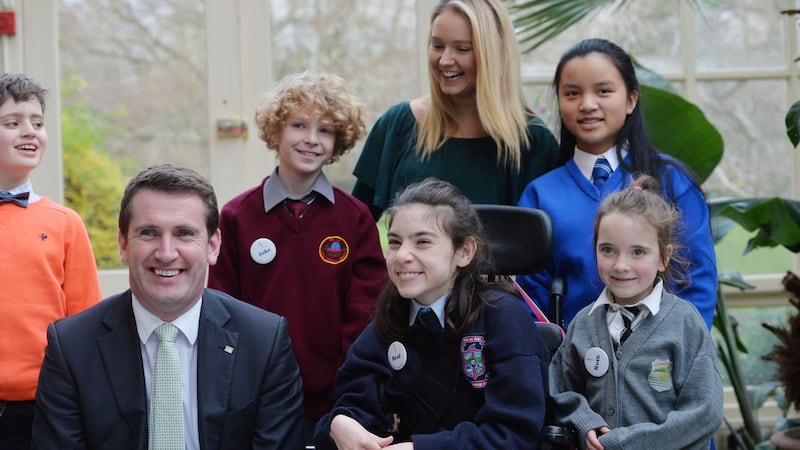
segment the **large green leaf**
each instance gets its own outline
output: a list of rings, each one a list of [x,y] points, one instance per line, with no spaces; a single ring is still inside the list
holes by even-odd
[[[701,182],[706,180],[722,158],[724,146],[722,136],[701,110],[697,106],[681,97],[668,81],[657,73],[640,64],[633,55],[629,55],[633,61],[640,84],[640,99],[648,132],[656,147],[680,160],[692,169]]]
[[[718,210],[719,215],[732,219],[748,231],[757,231],[756,236],[749,240],[745,253],[757,247],[774,247],[780,245],[795,253],[800,251],[800,201],[776,197],[770,198],[749,198],[732,201]]]
[[[800,100],[791,106],[785,117],[785,122],[787,130],[787,135],[794,146],[797,147],[800,142]]]
[[[742,291],[752,289],[756,287],[745,281],[740,272],[728,270],[723,270],[718,273],[718,279],[719,283],[725,285],[737,288]],[[738,323],[734,317],[730,317],[730,321],[734,329],[738,327]],[[742,344],[741,349],[745,352],[747,352],[746,348]]]
[[[641,101],[647,129],[653,143],[660,150],[675,157],[691,168],[701,182],[705,181],[722,158],[724,146],[722,136],[698,107],[672,92],[647,85],[641,84]]]
[[[628,54],[632,61],[636,72],[636,76],[640,84],[663,90],[674,94],[679,95],[678,91],[664,78],[656,72],[641,64],[634,55]]]

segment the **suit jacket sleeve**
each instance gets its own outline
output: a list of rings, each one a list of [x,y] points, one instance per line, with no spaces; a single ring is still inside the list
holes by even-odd
[[[266,372],[263,377],[258,403],[258,411],[256,416],[253,445],[253,449],[303,449],[303,400],[299,370],[291,348],[286,319],[281,317],[275,332],[274,346],[269,351],[269,360]]]
[[[68,369],[59,340],[59,336],[54,324],[50,324],[47,333],[48,342],[40,375],[39,387],[37,391],[33,431],[32,449],[79,448],[87,448],[86,438],[83,433],[83,428],[79,398],[72,372]]]

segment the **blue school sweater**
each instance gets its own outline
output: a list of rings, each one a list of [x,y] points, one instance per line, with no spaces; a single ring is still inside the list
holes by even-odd
[[[337,398],[333,410],[318,422],[313,442],[318,450],[335,449],[329,436],[331,419],[338,414],[350,416],[375,435],[388,436],[393,423],[392,414],[398,414],[400,430],[395,434],[395,442],[413,441],[415,450],[452,448],[456,449],[509,449],[536,448],[545,417],[548,353],[532,319],[519,299],[506,293],[492,292],[490,304],[483,306],[476,322],[461,336],[439,339],[431,335],[417,334],[412,326],[407,336],[393,343],[382,340],[377,334],[374,322],[369,325],[351,347],[345,362],[337,374],[335,388]],[[405,352],[391,351],[401,346]]]

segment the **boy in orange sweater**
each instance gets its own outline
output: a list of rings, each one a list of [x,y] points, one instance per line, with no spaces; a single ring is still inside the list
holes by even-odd
[[[0,448],[7,450],[29,449],[36,388],[46,342],[46,332],[48,324],[64,316],[78,312],[100,301],[101,295],[95,260],[83,221],[77,213],[33,192],[29,175],[41,162],[48,141],[44,123],[45,96],[47,91],[36,82],[22,74],[0,73],[0,235],[3,239],[0,249]]]

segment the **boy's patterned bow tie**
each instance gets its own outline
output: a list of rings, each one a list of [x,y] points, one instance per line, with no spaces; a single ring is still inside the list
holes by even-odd
[[[21,207],[27,208],[28,204],[29,192],[25,192],[17,194],[12,194],[9,192],[0,190],[0,204],[13,202],[14,203]]]

